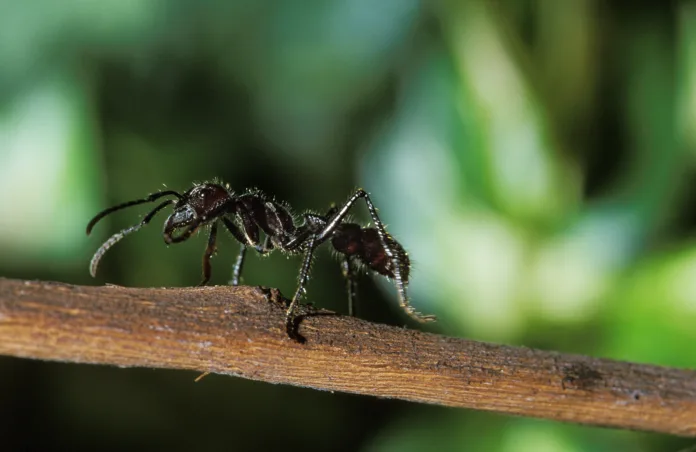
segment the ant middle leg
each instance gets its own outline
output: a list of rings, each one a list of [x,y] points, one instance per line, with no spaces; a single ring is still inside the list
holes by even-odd
[[[246,245],[242,243],[240,247],[239,253],[233,267],[232,278],[229,282],[230,285],[235,286],[239,285],[241,273],[245,259],[247,249]]]
[[[262,244],[254,243],[254,238],[245,236],[236,224],[228,218],[224,217],[222,219],[224,225],[233,236],[241,245],[238,256],[233,267],[232,278],[229,282],[229,284],[235,286],[239,285],[247,250],[247,248],[252,247],[261,255],[265,255],[274,249],[274,247],[270,237],[267,233]]]
[[[229,282],[229,284],[235,286],[239,285],[241,277],[242,268],[245,261],[246,252],[249,245],[242,243],[237,258],[233,267],[232,279]],[[255,246],[254,248],[259,254],[263,256],[267,254],[274,249],[272,242],[271,244],[270,236],[265,236],[264,242],[262,246]]]
[[[240,278],[246,254],[247,242],[244,236],[236,225],[226,217],[222,217],[222,222],[226,228],[237,241],[240,242],[240,250],[234,265],[233,267],[232,278],[228,283],[234,286],[239,285]]]
[[[295,311],[300,300],[306,289],[306,285],[308,280],[314,251],[316,242],[316,237],[313,235],[309,237],[309,242],[307,243],[302,267],[299,276],[298,286],[291,302],[286,311],[286,332],[290,338],[297,339],[298,337],[296,330],[295,319]]]

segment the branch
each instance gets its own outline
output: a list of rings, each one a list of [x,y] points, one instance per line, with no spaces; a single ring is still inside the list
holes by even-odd
[[[27,358],[112,365],[186,369],[240,376],[255,380],[467,408],[586,424],[696,436],[696,371],[637,364],[543,351],[482,343],[382,325],[304,307],[298,333],[305,338],[304,344],[288,339],[283,325],[286,302],[277,292],[251,287],[216,287],[165,289],[141,289],[112,286],[88,287],[45,282],[0,279],[0,354]]]

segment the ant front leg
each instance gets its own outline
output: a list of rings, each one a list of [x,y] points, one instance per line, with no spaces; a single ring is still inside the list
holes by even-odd
[[[349,199],[328,221],[326,225],[318,235],[317,240],[320,243],[335,230],[338,225],[341,224],[348,212],[359,199],[364,199],[385,253],[387,257],[391,262],[392,271],[399,298],[400,305],[409,316],[420,322],[427,322],[436,320],[436,317],[432,315],[425,315],[415,310],[410,304],[407,293],[407,287],[408,281],[402,277],[402,267],[403,261],[398,252],[393,248],[392,243],[396,241],[386,232],[384,225],[377,214],[377,210],[370,198],[368,193],[362,189],[358,189]]]
[[[216,250],[217,228],[218,224],[215,221],[211,226],[208,240],[208,244],[205,251],[203,258],[203,279],[199,285],[200,286],[204,286],[209,282],[211,275],[211,265],[210,261]]]

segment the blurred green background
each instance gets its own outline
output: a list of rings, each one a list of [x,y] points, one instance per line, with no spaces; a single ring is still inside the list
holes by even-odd
[[[584,0],[431,1],[403,0],[286,1],[84,0],[0,2],[0,275],[83,284],[111,283],[130,286],[190,286],[199,282],[204,236],[167,248],[162,241],[160,221],[121,242],[105,255],[96,281],[88,276],[89,257],[111,233],[138,221],[147,206],[117,213],[99,224],[91,238],[84,235],[85,224],[100,209],[168,187],[184,191],[194,181],[222,178],[239,191],[254,185],[288,202],[299,212],[343,201],[357,185],[370,191],[391,231],[413,258],[411,293],[415,307],[440,318],[430,331],[476,339],[671,366],[696,368],[696,177],[696,3],[684,1],[627,3]],[[0,358],[0,433],[5,451],[65,447],[121,450],[133,446],[172,450],[505,451],[675,451],[694,445],[694,441],[653,434],[618,431],[277,386],[214,375],[194,384],[195,373],[43,363]],[[380,278],[361,279],[358,315],[373,321],[415,327],[397,306],[394,288]],[[307,300],[327,309],[347,312],[339,264],[323,249],[312,275]],[[294,291],[300,258],[250,256],[244,275],[244,283],[278,287],[287,295]],[[213,284],[226,284],[238,246],[226,235],[213,262]],[[366,222],[364,208],[355,214]]]

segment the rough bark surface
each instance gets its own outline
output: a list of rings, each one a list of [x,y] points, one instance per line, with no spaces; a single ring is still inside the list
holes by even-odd
[[[239,376],[256,380],[457,407],[462,407],[585,424],[696,436],[696,371],[631,363],[479,342],[382,325],[304,307],[297,329],[304,342],[289,339],[283,326],[286,301],[276,292],[253,287],[152,288],[88,287],[46,282],[0,279],[0,354],[33,359],[126,366],[187,369]]]

